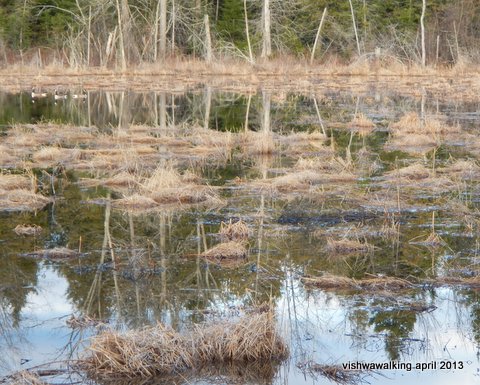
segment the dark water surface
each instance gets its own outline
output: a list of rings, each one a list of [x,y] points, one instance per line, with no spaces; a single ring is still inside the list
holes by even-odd
[[[325,92],[320,99],[313,95],[272,92],[269,96],[270,130],[283,137],[294,132],[321,131],[320,119],[328,136],[324,148],[334,148],[334,155],[370,171],[350,182],[335,182],[336,193],[322,194],[323,189],[329,190],[329,181],[308,190],[272,193],[264,189],[248,188],[234,182],[271,179],[293,166],[300,156],[285,152],[267,157],[239,157],[237,147],[225,162],[192,163],[191,168],[211,186],[217,186],[226,203],[213,209],[187,205],[181,209],[163,208],[149,212],[134,212],[112,208],[100,198],[121,196],[114,188],[86,186],[80,179],[95,175],[95,171],[68,169],[56,174],[49,168],[34,170],[45,194],[55,198],[40,211],[0,211],[0,331],[0,366],[2,374],[52,361],[76,358],[96,329],[72,330],[66,322],[72,314],[85,315],[122,329],[138,328],[161,321],[180,331],[193,323],[237,316],[253,304],[271,301],[276,309],[278,327],[290,348],[290,360],[266,373],[243,373],[238,383],[287,384],[329,384],[329,379],[305,369],[311,363],[339,365],[350,362],[403,363],[403,368],[364,373],[365,380],[373,384],[422,384],[480,383],[480,315],[479,286],[468,283],[445,284],[447,277],[473,278],[478,276],[479,221],[478,204],[480,197],[477,174],[446,190],[391,187],[393,204],[384,203],[385,196],[381,194],[386,174],[400,165],[422,163],[435,170],[449,165],[453,159],[477,161],[476,147],[460,136],[443,142],[433,150],[419,155],[388,146],[390,126],[408,112],[439,118],[448,127],[458,127],[470,139],[480,128],[480,100],[466,102],[438,100],[432,94],[417,99],[396,94],[394,90],[378,89],[368,97],[338,92]],[[117,130],[141,125],[160,130],[175,127],[202,126],[214,134],[218,131],[242,132],[249,109],[249,130],[264,130],[265,94],[240,95],[206,87],[183,94],[163,92],[152,93],[89,91],[87,99],[54,100],[53,95],[32,101],[29,93],[0,93],[0,123],[4,139],[16,125],[50,122],[98,128],[102,135],[113,136]],[[198,252],[219,242],[218,232],[222,221],[242,219],[250,229],[248,261],[236,267],[220,266],[198,257]],[[322,272],[358,279],[389,276],[415,282],[414,290],[348,290],[311,288],[300,280],[305,274],[318,275]],[[372,245],[368,250],[334,255],[327,247],[329,239],[353,238]],[[82,252],[79,257],[62,260],[38,258],[26,255],[34,250],[65,247]],[[352,118],[361,112],[375,124],[374,130],[365,134],[352,130]],[[19,236],[12,230],[23,223],[41,225],[43,232],[36,236]],[[436,370],[408,370],[407,364],[436,363]],[[112,248],[105,249],[105,220],[108,210]],[[218,384],[218,379],[189,378],[185,383]],[[378,235],[393,223],[399,228],[396,236]],[[22,173],[22,169],[3,164],[4,172]],[[468,211],[462,213],[451,202],[462,202]],[[427,242],[433,231],[443,242]],[[401,207],[395,204],[397,193],[403,197]],[[233,379],[225,376],[220,383],[231,383]],[[68,383],[68,376],[56,380]],[[114,267],[111,250],[117,259]]]

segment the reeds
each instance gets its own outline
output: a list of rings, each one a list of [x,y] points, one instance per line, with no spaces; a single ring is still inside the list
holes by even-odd
[[[49,203],[51,199],[42,195],[26,189],[22,189],[6,190],[0,189],[0,211],[32,211],[41,209]]]
[[[344,238],[340,239],[334,239],[330,237],[327,238],[326,251],[330,253],[337,254],[342,254],[365,253],[373,250],[373,246],[366,241],[361,242],[361,240]]]
[[[39,235],[42,231],[42,227],[34,224],[34,225],[23,224],[21,225],[17,225],[14,229],[13,231],[18,235],[31,236],[35,236]]]
[[[343,276],[339,276],[328,274],[323,274],[325,275],[315,277],[309,276],[305,276],[301,279],[304,285],[324,289],[362,290],[360,289],[377,291],[380,290],[401,290],[410,289],[414,287],[412,283],[404,279],[393,277],[375,277],[358,280]]]
[[[29,256],[39,258],[54,259],[58,260],[67,259],[78,257],[80,253],[74,250],[64,247],[55,247],[57,248],[39,250],[26,254]]]
[[[216,261],[229,260],[244,260],[247,256],[247,250],[243,242],[231,241],[229,242],[221,243],[216,245],[202,253],[201,256],[207,259]]]
[[[1,382],[7,385],[46,385],[46,383],[42,381],[38,375],[30,372],[26,370],[21,371],[17,372],[12,375],[8,377]]]
[[[220,227],[219,234],[222,240],[226,241],[239,240],[244,240],[248,239],[249,235],[249,229],[245,222],[241,220],[234,222],[233,223],[231,218],[227,223],[222,221]]]
[[[225,321],[216,323],[212,325],[199,325],[182,334],[175,331],[171,328],[160,323],[154,326],[123,333],[110,330],[104,331],[92,338],[88,356],[80,361],[80,368],[86,371],[91,377],[109,378],[130,377],[149,377],[160,374],[173,374],[189,369],[197,369],[209,364],[234,362],[243,363],[253,362],[258,363],[285,359],[288,355],[288,348],[276,331],[273,314],[269,312],[258,314],[249,314],[235,322]]]

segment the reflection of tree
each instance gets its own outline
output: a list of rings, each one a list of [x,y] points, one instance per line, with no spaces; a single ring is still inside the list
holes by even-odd
[[[409,335],[413,330],[416,322],[416,316],[415,312],[407,310],[390,311],[377,311],[370,319],[369,324],[374,326],[374,332],[379,333],[386,332],[385,341],[385,348],[389,356],[390,360],[398,360],[402,351],[403,343],[402,339],[407,339]]]

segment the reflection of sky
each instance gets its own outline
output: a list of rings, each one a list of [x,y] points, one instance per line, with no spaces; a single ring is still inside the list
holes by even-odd
[[[22,319],[19,330],[15,331],[14,339],[23,341],[21,345],[11,349],[5,354],[7,360],[8,370],[16,370],[30,367],[58,359],[58,354],[68,341],[70,330],[66,327],[65,316],[72,313],[73,309],[66,299],[66,293],[68,285],[67,280],[48,267],[43,266],[39,271],[38,282],[35,292],[29,292],[27,299],[27,304],[23,309],[21,315]],[[30,360],[23,365],[19,364],[24,360]]]
[[[322,364],[338,364],[360,361],[365,362],[383,363],[391,361],[385,351],[384,332],[376,333],[370,325],[364,331],[356,330],[356,325],[348,320],[349,312],[355,308],[353,299],[338,296],[332,292],[326,292],[319,290],[307,295],[300,286],[290,284],[283,292],[283,296],[279,304],[279,317],[287,332],[286,337],[289,343],[294,363],[316,362]],[[437,370],[416,371],[396,370],[382,370],[378,376],[365,378],[370,384],[405,384],[409,383],[438,384],[480,384],[480,365],[476,356],[477,350],[471,335],[471,320],[467,309],[456,301],[454,293],[451,289],[437,289],[435,304],[438,308],[430,313],[417,314],[414,330],[407,335],[412,339],[400,355],[400,362],[415,364],[425,362],[437,361]],[[300,384],[332,384],[328,380],[320,376],[315,380],[310,375],[305,376],[293,365],[283,372],[289,380],[279,378],[277,383]],[[464,370],[438,370],[440,360],[463,361]],[[373,314],[370,307],[369,318]],[[369,310],[368,305],[361,309]]]
[[[303,375],[296,365],[310,361],[323,364],[339,364],[358,361],[381,363],[390,361],[385,350],[384,332],[376,333],[368,321],[374,312],[368,300],[345,296],[319,290],[307,293],[297,281],[288,279],[288,285],[284,285],[277,309],[280,326],[290,347],[291,360],[280,368],[274,383],[294,385],[313,384],[332,384],[328,380],[320,376]],[[414,339],[400,355],[400,361],[410,363],[437,361],[441,360],[464,361],[465,368],[461,370],[425,371],[385,370],[375,377],[366,378],[370,384],[397,384],[416,383],[445,385],[454,383],[469,384],[480,383],[480,378],[476,374],[480,367],[476,357],[476,348],[472,338],[471,320],[468,307],[463,306],[452,289],[437,289],[434,304],[438,307],[434,312],[417,314],[415,325],[408,337]],[[27,307],[23,308],[21,330],[15,340],[22,341],[20,345],[13,347],[3,354],[8,357],[10,370],[29,367],[67,357],[58,357],[59,352],[68,342],[70,331],[65,325],[66,317],[74,311],[66,298],[68,282],[47,265],[40,268],[37,292],[29,294]],[[358,330],[351,318],[354,309],[364,310],[367,315],[366,330]],[[222,296],[218,295],[219,310],[227,314],[231,305],[242,305],[241,298],[230,296],[228,301],[222,303]],[[20,367],[20,359],[32,360]],[[425,296],[424,300],[430,304],[431,297]],[[207,384],[202,381],[193,384]]]

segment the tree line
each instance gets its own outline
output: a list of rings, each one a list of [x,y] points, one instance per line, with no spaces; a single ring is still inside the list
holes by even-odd
[[[242,58],[253,63],[263,58],[291,56],[317,62],[333,58],[346,63],[358,57],[392,58],[403,63],[439,64],[478,59],[480,43],[480,3],[476,0],[0,0],[0,59],[4,64],[20,60],[43,62],[48,57],[73,67],[92,66],[127,66],[147,62],[154,62],[177,56],[218,60],[229,58]]]

